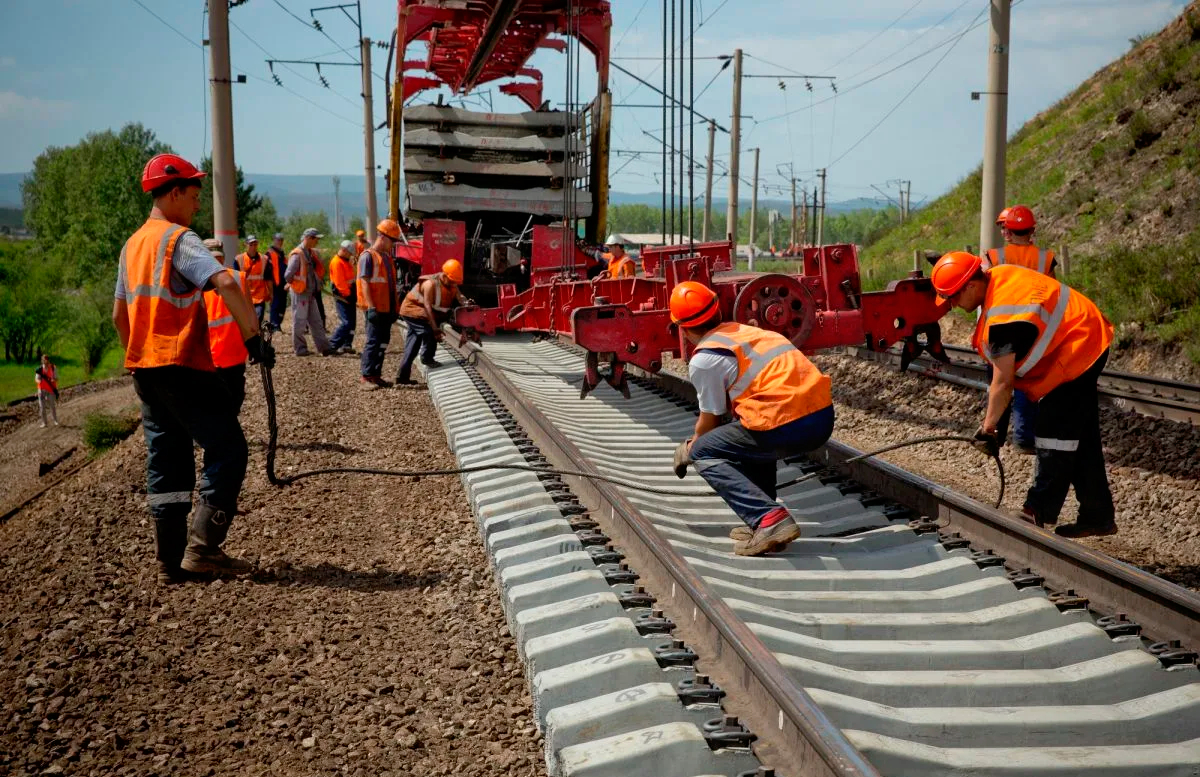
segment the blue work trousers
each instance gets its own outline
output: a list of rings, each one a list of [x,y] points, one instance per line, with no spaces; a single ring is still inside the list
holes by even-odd
[[[739,422],[726,424],[706,433],[693,442],[690,455],[698,472],[747,526],[755,530],[763,517],[780,506],[776,501],[776,476],[778,460],[812,451],[824,444],[832,434],[835,412],[831,406],[768,431],[750,431]]]
[[[287,305],[288,299],[288,285],[281,283],[273,287],[273,294],[270,308],[269,321],[273,330],[280,331]]]
[[[1038,415],[1038,402],[1031,401],[1023,391],[1014,390],[1010,404],[997,425],[997,435],[1002,443],[1007,440],[1009,427],[1011,422],[1013,443],[1017,447],[1031,449],[1035,447],[1036,426]],[[987,383],[990,385],[995,370],[989,361],[987,368]]]
[[[366,339],[360,359],[361,373],[363,377],[381,377],[385,352],[391,339],[392,327],[396,320],[395,315],[390,313],[368,313],[366,315]]]
[[[356,322],[356,301],[353,294],[348,298],[335,297],[335,303],[340,321],[330,340],[330,346],[334,349],[352,346]]]
[[[203,450],[203,463],[199,489],[199,500],[232,516],[236,513],[238,496],[245,476],[248,458],[247,443],[238,420],[234,399],[227,386],[216,373],[179,366],[166,366],[133,370],[134,387],[142,403],[143,428],[147,450],[147,478],[148,504],[157,521],[187,516],[191,506],[191,492],[196,485],[193,443]]]
[[[397,376],[397,382],[405,382],[411,380],[411,369],[419,351],[424,364],[429,364],[435,361],[437,345],[436,330],[429,324],[428,320],[404,316],[403,319],[407,329],[404,352]]]

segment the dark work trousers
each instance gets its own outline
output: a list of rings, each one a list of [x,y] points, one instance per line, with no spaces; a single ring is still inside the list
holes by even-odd
[[[1109,356],[1107,349],[1083,375],[1052,390],[1039,401],[1036,429],[1037,466],[1034,481],[1026,496],[1025,507],[1046,525],[1055,523],[1063,506],[1069,487],[1073,485],[1080,506],[1077,520],[1080,526],[1107,526],[1114,521],[1115,511],[1106,473],[1099,420],[1097,382]]]
[[[323,298],[322,288],[318,285],[318,286],[314,294],[314,299],[320,318],[322,324],[326,325],[326,313]]]
[[[245,363],[225,368],[217,368],[216,373],[227,389],[235,410],[235,415],[239,415],[244,402],[246,377],[246,365]]]
[[[263,318],[266,309],[266,305],[265,301],[260,303],[254,303],[254,310],[256,318],[261,328],[263,322]]]
[[[419,351],[424,364],[434,362],[437,348],[436,331],[429,323],[427,319],[421,319],[404,316],[402,319],[407,329],[404,351],[401,364],[398,371],[396,380],[401,383],[411,380],[411,369]]]
[[[383,363],[386,350],[391,338],[392,327],[396,320],[395,314],[389,313],[366,313],[366,339],[360,359],[362,377],[381,377]]]
[[[234,400],[222,379],[215,373],[177,366],[133,370],[134,387],[142,403],[143,427],[147,450],[148,504],[157,521],[187,516],[191,505],[191,493],[196,484],[193,442],[203,449],[203,463],[199,491],[200,501],[232,516],[236,512],[238,497],[247,468],[247,443],[237,417]]]
[[[283,283],[274,286],[270,310],[270,325],[275,331],[279,331],[282,324],[288,301],[288,286]]]
[[[346,299],[335,297],[335,302],[340,321],[330,340],[330,346],[334,349],[352,346],[353,339],[356,323],[356,300],[354,291],[352,289],[350,296]]]
[[[815,450],[830,438],[834,423],[834,410],[831,406],[768,431],[750,431],[737,421],[720,426],[706,433],[693,442],[690,454],[698,472],[747,526],[754,530],[764,516],[778,508],[776,482],[778,460]]]

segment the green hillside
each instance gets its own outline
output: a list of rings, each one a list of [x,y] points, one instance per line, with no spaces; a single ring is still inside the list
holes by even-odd
[[[1007,204],[1027,203],[1038,216],[1037,243],[1050,248],[1069,247],[1070,264],[1065,280],[1094,298],[1120,327],[1123,341],[1147,338],[1176,346],[1200,363],[1200,0],[1158,34],[1139,40],[1125,56],[1096,73],[1071,94],[1029,122],[1010,138],[1007,155]],[[877,285],[911,270],[913,249],[951,250],[978,244],[981,173],[978,169],[947,194],[919,212],[908,224],[894,229],[863,251],[863,261]]]

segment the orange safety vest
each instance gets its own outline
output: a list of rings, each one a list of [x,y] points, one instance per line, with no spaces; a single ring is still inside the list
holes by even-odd
[[[738,377],[729,390],[730,407],[747,430],[764,431],[774,429],[832,405],[831,379],[820,372],[788,339],[778,333],[738,323],[729,322],[718,325],[697,345],[696,349],[732,352],[738,360]]]
[[[353,260],[345,258],[336,253],[330,260],[330,279],[335,292],[343,298],[348,298],[351,294],[355,281],[356,271]]]
[[[208,323],[208,339],[214,365],[218,368],[226,368],[246,363],[248,352],[242,339],[240,329],[225,301],[216,290],[204,291],[204,300],[207,311]],[[232,274],[244,294],[251,300],[248,274],[240,271],[226,270]]]
[[[207,321],[201,288],[178,294],[171,290],[172,259],[175,246],[187,228],[162,219],[151,218],[129,238],[122,250],[119,271],[124,278],[129,329],[129,339],[124,365],[128,369],[180,366],[207,371],[214,370],[207,337]]]
[[[1036,402],[1057,387],[1078,377],[1088,370],[1111,344],[1115,329],[1093,302],[1079,292],[1056,280],[1021,267],[1006,265],[988,270],[989,282],[972,343],[977,352],[990,359],[987,346],[990,326],[1018,322],[1027,322],[1037,327],[1038,336],[1028,354],[1016,364],[1015,386]]]
[[[35,371],[38,389],[45,392],[53,392],[56,388],[56,367],[52,364],[48,366],[39,365],[40,372]]]
[[[270,282],[266,275],[267,258],[260,252],[257,257],[250,257],[248,252],[237,256],[237,268],[246,274],[246,287],[252,304],[258,304],[270,301],[272,296]]]
[[[313,262],[313,269],[319,285],[320,280],[324,278],[324,266],[315,250],[309,251],[299,245],[290,252],[289,256],[298,254],[301,258],[299,270],[288,284],[289,288],[297,294],[302,294],[307,290],[308,286],[307,282],[309,262]]]
[[[1033,245],[1016,245],[1010,244],[996,249],[988,249],[987,254],[988,263],[993,267],[1008,265],[1024,267],[1038,272],[1047,275],[1053,266],[1055,254],[1052,250],[1045,250]]]
[[[359,276],[357,281],[358,287],[357,306],[364,310],[373,309],[380,313],[390,313],[394,310],[397,291],[394,261],[392,257],[368,248],[366,252],[371,256],[371,275]]]
[[[603,255],[608,264],[608,272],[610,278],[633,277],[636,275],[636,266],[632,259],[626,255],[616,259],[610,252]]]
[[[284,282],[284,275],[286,268],[286,259],[281,249],[271,246],[268,250],[268,255],[270,260],[272,280],[276,287],[282,286]]]
[[[450,303],[457,298],[457,288],[444,282],[444,273],[439,273],[435,275],[422,276],[417,284],[411,289],[402,302],[399,312],[401,316],[421,319],[425,318],[423,285],[428,281],[433,281],[435,285],[434,297],[431,306],[435,313],[447,313],[450,308]]]

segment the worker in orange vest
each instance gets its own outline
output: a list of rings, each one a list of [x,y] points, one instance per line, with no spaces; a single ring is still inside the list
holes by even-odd
[[[993,365],[986,412],[976,437],[981,448],[993,454],[1002,443],[997,431],[1016,388],[1024,391],[1039,407],[1036,430],[1037,465],[1034,481],[1025,498],[1021,518],[1040,526],[1055,525],[1070,486],[1074,486],[1080,509],[1076,523],[1055,528],[1057,534],[1071,538],[1108,535],[1116,532],[1115,511],[1106,473],[1099,420],[1097,381],[1108,359],[1114,328],[1091,300],[1062,283],[1028,268],[1007,264],[985,269],[981,258],[965,252],[952,252],[942,257],[932,269],[932,283],[940,298],[968,312],[981,310],[973,338],[973,347]]]
[[[238,256],[236,261],[237,269],[245,273],[247,289],[261,327],[267,305],[273,298],[273,279],[268,257],[259,253],[258,240],[254,235],[249,235],[246,240],[246,251]]]
[[[284,235],[278,232],[273,235],[272,245],[268,248],[269,268],[269,273],[272,283],[272,297],[269,318],[269,325],[272,330],[279,332],[287,305],[289,288],[284,279],[287,263],[286,253],[283,246]]]
[[[353,249],[353,257],[360,257],[370,246],[366,239],[366,234],[364,230],[360,229],[355,232],[355,239]]]
[[[304,229],[300,244],[290,252],[285,278],[291,292],[291,303],[293,307],[293,327],[292,338],[295,356],[310,356],[305,335],[310,329],[317,352],[324,356],[333,354],[316,301],[316,295],[324,275],[323,266],[315,247],[322,236],[315,228]]]
[[[154,203],[147,221],[128,239],[120,255],[112,317],[125,353],[124,366],[133,373],[134,387],[142,402],[142,420],[147,450],[147,493],[155,524],[159,584],[172,584],[199,575],[243,574],[252,568],[248,563],[227,556],[221,549],[237,510],[237,502],[247,464],[247,445],[231,401],[216,401],[228,391],[216,375],[210,348],[203,290],[213,288],[229,308],[252,361],[273,365],[275,352],[260,338],[254,310],[233,278],[188,227],[200,206],[201,170],[175,154],[159,154],[146,163],[142,176],[142,190],[151,194]],[[193,442],[205,451],[198,504],[188,525],[195,474]]]
[[[356,321],[356,291],[357,261],[352,252],[354,245],[348,239],[341,242],[338,252],[330,260],[329,272],[332,290],[340,322],[330,339],[331,349],[350,354],[356,353],[352,345]]]
[[[35,379],[39,407],[40,421],[40,428],[47,428],[47,420],[52,420],[53,426],[60,426],[57,419],[56,408],[59,393],[56,368],[47,354],[42,353],[40,366],[35,371]]]
[[[411,368],[420,350],[422,364],[431,367],[439,365],[435,358],[437,345],[443,338],[440,328],[442,321],[446,320],[453,302],[464,305],[473,303],[458,290],[464,279],[463,266],[458,260],[450,259],[443,263],[441,272],[421,279],[405,296],[399,308],[399,314],[407,328],[404,352],[395,385],[416,385],[411,378]]]
[[[609,278],[619,278],[634,277],[637,271],[636,264],[633,259],[626,254],[622,240],[614,234],[609,236],[606,242],[604,251],[591,251],[587,252],[597,260],[598,264],[588,272],[588,277],[594,280]]]
[[[381,378],[385,350],[390,340],[392,327],[397,320],[398,294],[394,251],[401,234],[399,225],[393,219],[385,219],[376,226],[376,241],[358,257],[357,306],[364,311],[366,337],[360,361],[362,386],[370,390],[391,387],[391,383]]]
[[[225,385],[232,400],[235,411],[239,416],[245,397],[245,367],[248,356],[247,349],[240,336],[237,323],[220,294],[214,290],[204,291],[204,300],[208,322],[208,339],[216,374]],[[226,272],[231,274],[248,301],[253,305],[248,272],[227,268]],[[207,239],[202,241],[219,263],[226,264],[222,243],[216,239]]]
[[[689,462],[747,526],[735,528],[730,535],[737,555],[756,556],[784,549],[801,531],[786,507],[777,502],[776,471],[779,459],[817,449],[831,437],[834,421],[830,381],[785,337],[775,332],[722,319],[717,293],[700,282],[686,281],[674,287],[669,300],[670,317],[695,349],[688,365],[689,378],[696,389],[700,413],[691,437],[677,447],[674,463],[676,476],[683,478]],[[721,417],[731,411],[735,421],[722,425]]]
[[[999,248],[989,249],[986,253],[986,264],[991,267],[1008,264],[1020,266],[1037,271],[1052,278],[1056,277],[1055,269],[1057,261],[1054,251],[1040,248],[1034,244],[1036,220],[1031,209],[1024,205],[1018,205],[1005,208],[997,218],[997,223],[1001,226],[1006,245]]]

